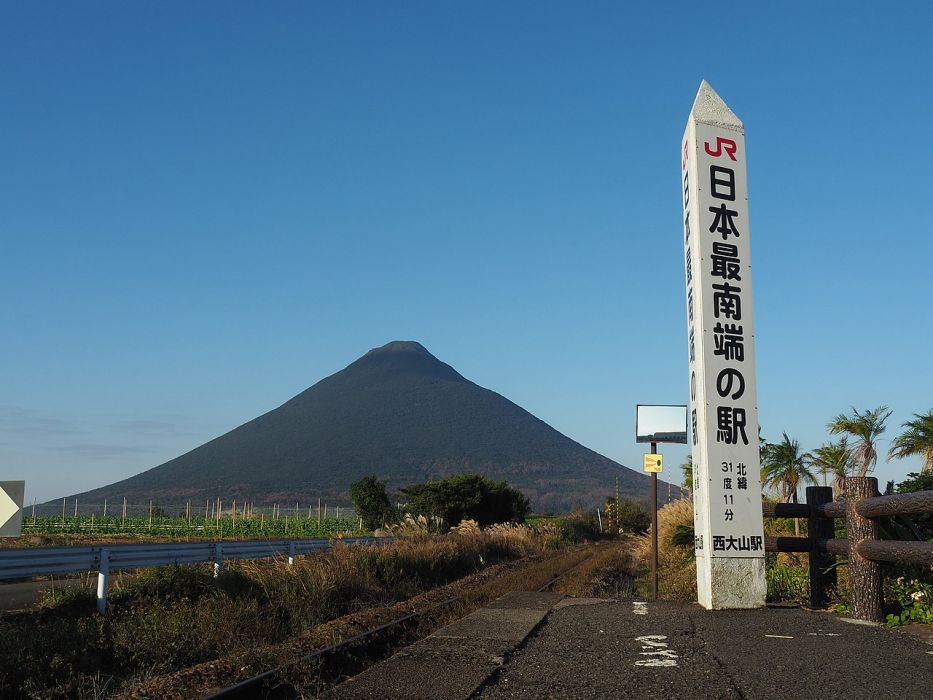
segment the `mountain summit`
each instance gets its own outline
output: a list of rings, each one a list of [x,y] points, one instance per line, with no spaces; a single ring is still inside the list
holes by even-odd
[[[325,378],[277,408],[170,461],[128,479],[77,496],[81,503],[127,498],[132,501],[180,502],[218,497],[264,503],[287,500],[309,503],[320,495],[332,503],[346,500],[348,485],[365,474],[376,473],[393,488],[461,472],[479,472],[496,479],[505,479],[529,496],[535,509],[557,510],[596,505],[611,493],[617,472],[623,495],[645,497],[649,487],[648,478],[583,447],[509,400],[470,381],[415,341],[394,341],[370,351],[339,372]]]

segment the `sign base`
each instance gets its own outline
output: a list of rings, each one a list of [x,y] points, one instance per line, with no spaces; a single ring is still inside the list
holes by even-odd
[[[754,609],[766,606],[767,585],[765,575],[765,558],[717,558],[699,557],[695,560],[697,564],[698,604],[709,610],[734,609]]]

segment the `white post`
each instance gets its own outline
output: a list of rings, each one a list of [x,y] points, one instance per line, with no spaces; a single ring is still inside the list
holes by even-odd
[[[690,407],[689,430],[691,435],[694,472],[695,543],[699,603],[707,609],[754,608],[765,606],[766,591],[755,366],[755,339],[753,323],[744,125],[704,80],[696,97],[681,146]]]
[[[101,614],[106,614],[106,608],[107,598],[109,583],[109,551],[103,548],[100,552],[100,559],[97,589],[97,598],[96,602],[97,612]]]
[[[598,507],[597,506],[596,511],[596,512],[598,519],[600,531],[601,535],[603,532],[603,526],[602,524],[600,511]]]
[[[288,565],[293,567],[295,556],[295,544],[294,540],[289,542],[288,559]]]
[[[220,575],[222,567],[223,560],[222,549],[222,542],[216,542],[214,546],[214,572],[213,574],[216,579]]]

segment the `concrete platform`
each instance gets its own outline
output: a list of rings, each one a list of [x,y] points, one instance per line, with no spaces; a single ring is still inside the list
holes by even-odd
[[[391,698],[404,698],[408,700],[466,700],[505,662],[509,654],[528,637],[563,596],[552,593],[515,592],[509,594],[442,629],[320,696],[332,700],[383,700]]]

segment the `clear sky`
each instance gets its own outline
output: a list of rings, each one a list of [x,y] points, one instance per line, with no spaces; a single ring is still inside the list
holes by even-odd
[[[705,77],[746,124],[756,311],[760,418],[766,439],[786,431],[810,450],[826,439],[825,423],[839,411],[889,404],[894,411],[887,439],[914,413],[933,409],[930,133],[933,11],[927,2],[783,3],[559,3],[535,2],[5,3],[0,8],[0,314],[0,478],[26,478],[28,501],[48,499],[111,482],[163,462],[260,414],[389,339],[413,339],[481,385],[498,391],[581,443],[637,469],[644,449],[633,442],[635,403],[685,403],[688,397],[679,164],[680,140],[699,81]],[[878,466],[882,481],[920,469],[915,458]],[[681,462],[686,450],[670,448],[668,464]]]

